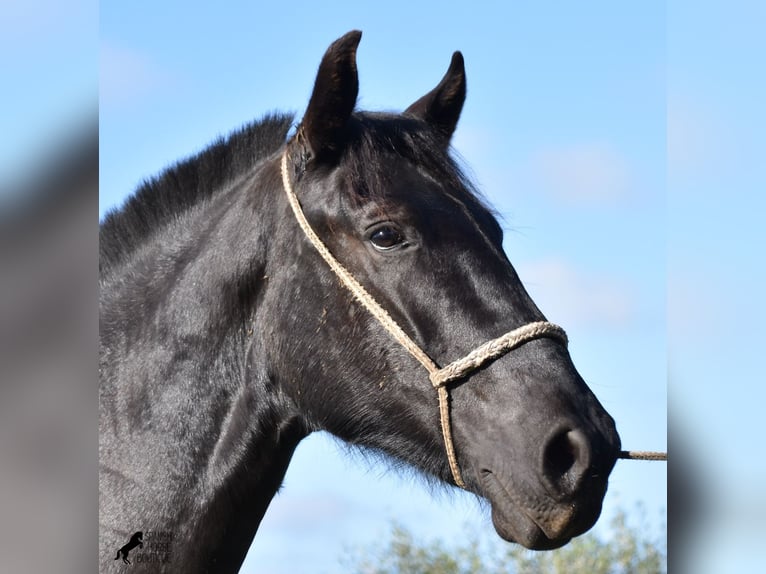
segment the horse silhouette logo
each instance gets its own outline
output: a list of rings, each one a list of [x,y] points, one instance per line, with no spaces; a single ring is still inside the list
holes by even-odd
[[[131,536],[130,541],[118,550],[115,560],[119,559],[122,554],[123,563],[132,564],[128,558],[129,551],[133,549],[137,546],[140,548],[143,548],[143,532],[140,531],[135,533]]]

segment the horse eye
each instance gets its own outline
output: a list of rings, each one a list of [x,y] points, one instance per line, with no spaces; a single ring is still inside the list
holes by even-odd
[[[382,227],[373,232],[370,237],[373,246],[380,250],[389,250],[403,243],[404,239],[400,233],[394,227]]]

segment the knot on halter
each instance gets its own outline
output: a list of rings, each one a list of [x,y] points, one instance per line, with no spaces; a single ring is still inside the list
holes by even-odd
[[[305,216],[292,187],[288,172],[288,154],[286,148],[281,158],[281,171],[283,186],[291,208],[300,227],[310,242],[333,271],[341,282],[354,296],[379,322],[397,342],[403,346],[429,372],[429,379],[438,392],[441,427],[447,456],[451,472],[456,485],[462,488],[466,486],[462,478],[456,456],[451,430],[447,384],[464,377],[485,363],[506,353],[512,349],[530,340],[542,337],[553,337],[567,345],[567,338],[563,329],[557,325],[543,321],[530,323],[513,330],[482,345],[464,357],[441,368],[411,339],[388,313],[332,254],[313,230]]]

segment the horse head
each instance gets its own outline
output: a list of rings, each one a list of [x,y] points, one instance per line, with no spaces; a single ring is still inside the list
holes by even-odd
[[[263,297],[267,363],[275,385],[302,414],[310,430],[326,430],[352,444],[380,452],[447,483],[463,482],[464,488],[490,501],[495,529],[502,538],[535,549],[557,548],[590,528],[597,519],[620,445],[614,422],[576,371],[562,337],[540,336],[524,342],[449,383],[448,425],[459,475],[449,466],[436,394],[425,369],[345,287],[308,239],[284,201],[280,226],[291,231],[271,240],[281,262],[269,272],[269,287]],[[450,155],[450,144],[467,94],[463,56],[457,51],[440,83],[400,114],[355,111],[358,88],[356,52],[362,33],[352,31],[331,45],[321,61],[307,110],[284,152],[286,185],[292,188],[308,224],[328,250],[426,356],[442,367],[508,331],[546,320],[527,293],[503,249],[503,229]]]

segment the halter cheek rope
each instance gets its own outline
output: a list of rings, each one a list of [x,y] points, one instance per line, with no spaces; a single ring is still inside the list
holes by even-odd
[[[333,255],[311,227],[292,188],[287,167],[288,154],[286,149],[281,158],[281,172],[283,185],[291,208],[304,234],[337,276],[341,282],[367,310],[371,313],[396,341],[400,343],[428,372],[431,383],[437,389],[442,433],[449,465],[455,482],[460,488],[465,488],[456,457],[451,430],[448,392],[446,385],[467,375],[488,361],[504,355],[512,349],[531,340],[543,337],[555,338],[566,346],[568,341],[564,330],[557,325],[544,321],[530,323],[513,330],[480,346],[466,356],[440,368],[403,330],[386,311]],[[624,456],[635,454],[624,451],[619,454],[623,458],[647,458],[644,456]],[[659,453],[634,453],[640,455],[655,455]]]

